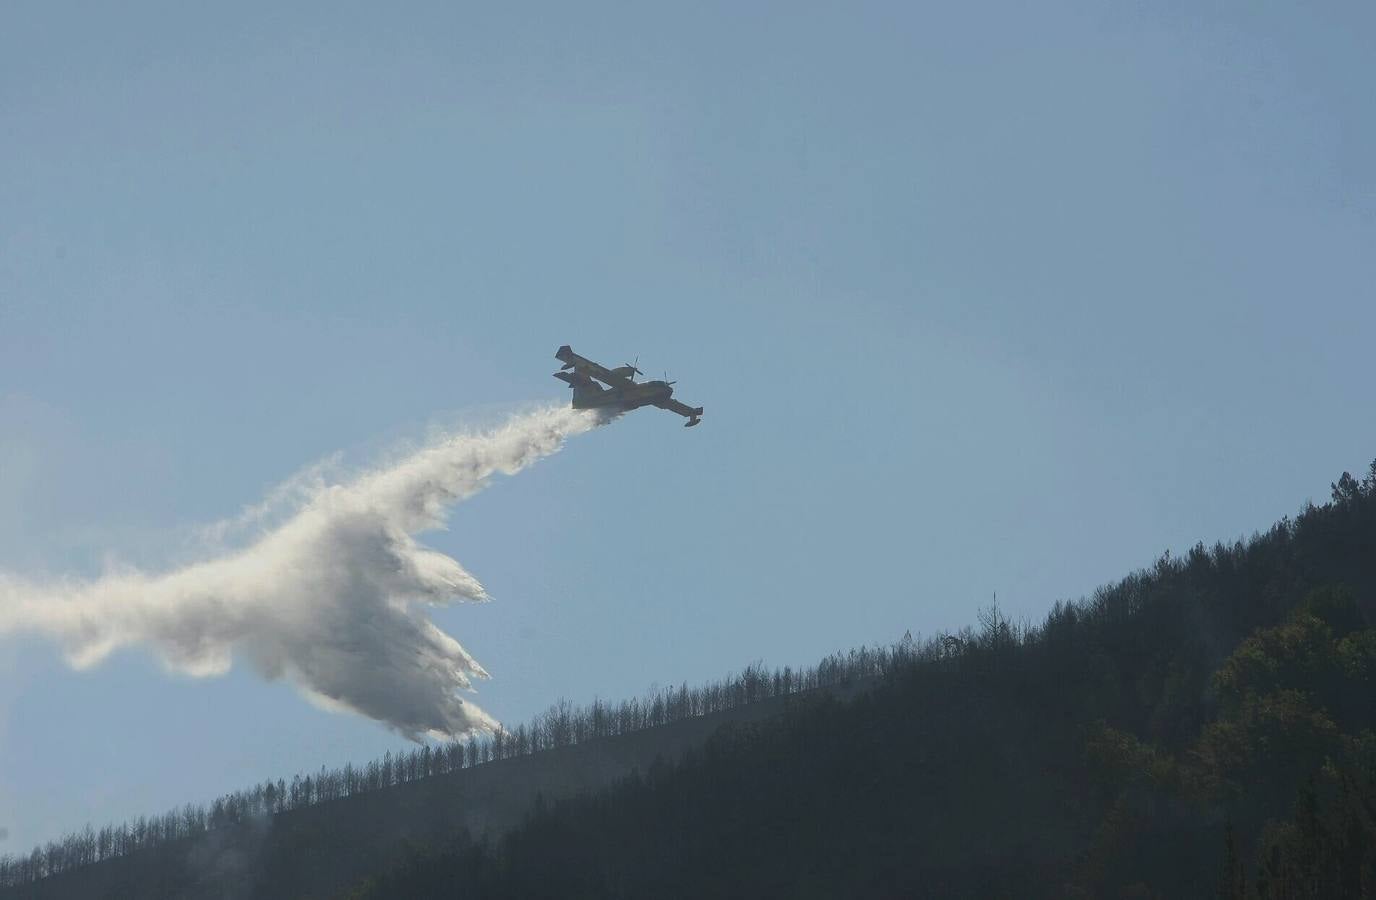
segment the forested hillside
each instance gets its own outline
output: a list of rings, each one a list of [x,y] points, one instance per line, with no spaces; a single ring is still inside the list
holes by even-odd
[[[200,807],[75,835],[0,864],[2,896],[321,896],[390,897],[896,896],[1334,898],[1376,896],[1376,466],[1360,481],[1344,473],[1324,506],[1310,506],[1250,539],[1168,556],[1081,601],[1056,604],[1040,625],[1009,622],[995,606],[971,630],[833,657],[805,672],[752,668],[714,685],[666,690],[644,700],[577,708],[562,703],[530,725],[469,745],[425,747],[358,767],[265,783]]]
[[[1335,898],[1376,896],[1376,502],[1376,465],[1361,482],[1344,473],[1325,506],[1311,507],[1244,543],[1198,545],[1181,559],[1169,556],[1080,602],[1056,605],[1041,626],[1019,626],[988,609],[977,630],[912,647],[881,687],[848,704],[829,702],[792,710],[779,720],[723,728],[702,750],[598,792],[537,807],[521,827],[496,842],[466,837],[426,849],[358,888],[355,897],[516,897],[891,896]]]
[[[366,874],[388,867],[408,846],[442,843],[459,832],[498,836],[519,822],[535,800],[600,787],[662,759],[676,760],[722,725],[776,716],[789,707],[827,697],[848,698],[871,688],[885,674],[904,664],[907,643],[890,648],[864,648],[832,656],[805,670],[767,670],[757,664],[706,686],[666,688],[644,698],[576,707],[562,700],[528,724],[462,743],[422,745],[360,765],[263,782],[203,805],[190,804],[164,814],[70,834],[19,857],[0,857],[0,896],[44,898],[177,896],[182,897],[331,897]]]

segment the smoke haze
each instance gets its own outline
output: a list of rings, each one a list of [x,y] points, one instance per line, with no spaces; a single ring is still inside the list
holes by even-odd
[[[205,530],[222,545],[228,535],[280,515],[248,544],[159,575],[131,569],[108,572],[97,579],[42,584],[0,574],[0,636],[34,632],[57,641],[74,668],[95,666],[118,648],[142,644],[175,671],[201,677],[225,673],[236,657],[246,660],[265,678],[287,678],[312,700],[330,708],[344,708],[381,721],[407,736],[453,737],[494,730],[498,723],[458,693],[488,675],[455,639],[430,622],[426,607],[489,599],[482,585],[453,558],[418,544],[413,535],[443,525],[449,507],[481,490],[496,473],[511,475],[559,449],[567,439],[601,423],[596,413],[559,407],[518,415],[496,430],[443,437],[397,462],[332,485],[323,466],[309,469],[236,519]]]

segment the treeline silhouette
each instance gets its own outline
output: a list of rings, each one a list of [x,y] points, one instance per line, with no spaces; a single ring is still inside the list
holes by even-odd
[[[726,727],[702,749],[595,793],[538,804],[525,823],[494,842],[459,834],[447,845],[411,849],[403,861],[357,888],[354,897],[540,897],[869,896],[1152,898],[1376,898],[1376,469],[1361,481],[1344,472],[1324,506],[1310,506],[1245,543],[1198,545],[1074,603],[1058,603],[1039,627],[1015,626],[993,608],[983,611],[978,629],[905,647],[882,685],[849,703],[806,702],[775,721]]]
[[[613,736],[778,697],[790,698],[781,717],[727,725],[686,759],[661,761],[607,790],[538,802],[523,825],[489,840],[447,830],[453,840],[410,848],[402,862],[358,887],[358,897],[898,896],[1332,898],[1376,896],[1376,482],[1375,463],[1360,481],[1344,472],[1325,505],[1310,505],[1250,539],[1169,555],[1079,601],[1057,603],[1039,626],[1011,622],[994,606],[980,612],[977,628],[834,656],[803,672],[754,667],[710,686],[659,690],[640,700],[576,708],[562,701],[524,727],[465,744],[422,746],[363,765],[268,783],[162,817],[73,835],[5,863],[3,884],[21,884],[92,861],[232,829],[236,823],[424,779],[446,772]],[[307,822],[264,865],[303,867],[322,831]],[[873,687],[847,703],[820,689],[868,678]]]
[[[904,664],[915,647],[910,638],[891,647],[867,647],[830,655],[813,667],[768,669],[756,662],[740,672],[700,687],[679,686],[652,690],[647,696],[610,704],[599,699],[584,707],[561,700],[526,724],[466,740],[422,745],[361,764],[269,781],[223,795],[208,805],[191,804],[156,815],[70,833],[34,848],[27,856],[0,855],[0,888],[18,886],[83,866],[201,836],[213,830],[234,828],[252,820],[489,763],[649,729],[681,720],[734,709],[761,701],[880,676]]]

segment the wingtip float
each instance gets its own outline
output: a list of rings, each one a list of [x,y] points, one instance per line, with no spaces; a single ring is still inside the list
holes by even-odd
[[[553,373],[555,377],[567,383],[573,390],[572,407],[576,409],[610,409],[623,412],[650,405],[665,409],[687,418],[686,427],[692,427],[700,423],[704,407],[691,407],[672,398],[674,382],[666,380],[635,382],[634,376],[642,373],[633,363],[610,369],[574,353],[569,345],[562,345],[554,356],[563,363],[559,372]]]

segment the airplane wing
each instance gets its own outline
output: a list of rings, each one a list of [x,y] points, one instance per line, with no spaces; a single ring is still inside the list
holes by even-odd
[[[634,383],[631,379],[625,378],[615,374],[605,367],[574,353],[569,345],[562,345],[555,355],[563,364],[562,369],[573,369],[577,372],[590,376],[611,387],[623,389],[633,387]]]
[[[690,420],[684,424],[686,428],[698,424],[703,413],[703,407],[692,408],[677,400],[670,399],[664,402],[653,404],[659,407],[688,418]]]

